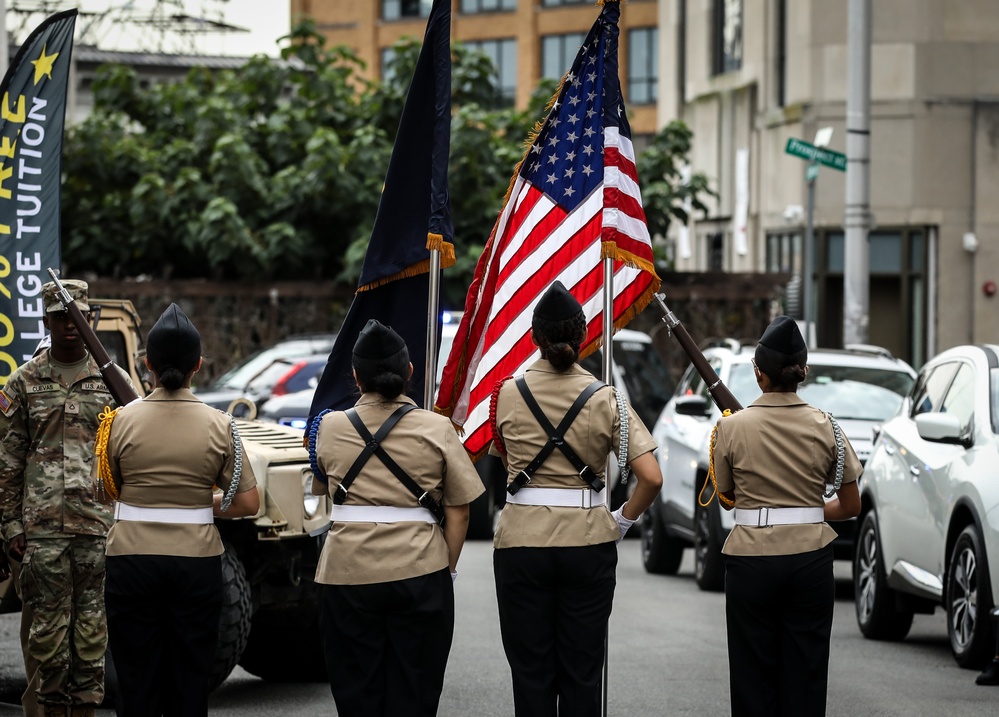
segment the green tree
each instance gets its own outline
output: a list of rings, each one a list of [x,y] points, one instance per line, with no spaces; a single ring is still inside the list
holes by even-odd
[[[364,80],[361,61],[346,47],[329,47],[310,20],[294,27],[281,61],[256,56],[237,71],[192,70],[182,82],[143,87],[132,69],[113,65],[102,69],[94,83],[94,113],[67,133],[63,165],[63,257],[72,272],[92,271],[104,276],[148,274],[159,277],[199,277],[256,281],[278,278],[335,279],[352,285],[359,275],[399,120],[421,45],[406,37],[392,48],[386,82]],[[487,56],[455,42],[452,71],[452,127],[449,178],[458,265],[445,273],[444,298],[448,305],[461,305],[473,270],[497,218],[514,168],[525,153],[525,142],[555,90],[555,82],[543,82],[524,111],[499,104],[495,70]],[[711,193],[702,174],[682,184],[678,171],[690,150],[690,131],[675,122],[662,131],[637,161],[652,233],[664,234],[671,218],[685,219],[682,203],[689,196],[695,209],[704,209],[699,197]]]

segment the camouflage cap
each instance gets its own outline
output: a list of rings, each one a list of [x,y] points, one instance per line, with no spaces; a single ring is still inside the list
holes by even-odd
[[[77,306],[83,313],[90,310],[88,302],[88,284],[81,280],[64,279],[60,281],[72,298]],[[57,285],[53,282],[48,282],[42,286],[42,295],[46,313],[59,312],[65,310],[59,299]]]

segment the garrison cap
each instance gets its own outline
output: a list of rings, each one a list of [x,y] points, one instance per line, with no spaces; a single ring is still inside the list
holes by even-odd
[[[90,309],[88,301],[88,283],[81,280],[63,279],[61,282],[81,312],[88,312]],[[59,298],[58,288],[54,282],[47,282],[42,287],[42,296],[46,313],[60,312],[66,310]]]
[[[199,332],[181,308],[175,303],[171,303],[148,332],[146,342],[146,354],[151,364],[159,373],[168,368],[176,368],[186,373],[194,367],[201,355],[201,338]]]
[[[404,368],[409,362],[409,354],[405,341],[392,328],[382,324],[375,319],[369,319],[367,323],[358,336],[353,348],[352,358],[355,366],[362,365],[368,367],[383,365],[397,369]]]
[[[797,354],[807,348],[796,322],[790,316],[783,315],[775,317],[758,342],[764,346],[774,351],[787,355]]]
[[[556,280],[546,291],[535,307],[534,316],[540,319],[552,322],[558,322],[572,317],[583,310],[581,305],[560,281]]]

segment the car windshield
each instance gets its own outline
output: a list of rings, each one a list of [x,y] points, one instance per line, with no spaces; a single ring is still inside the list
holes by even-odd
[[[286,342],[259,352],[240,364],[229,370],[207,389],[212,390],[228,389],[243,390],[249,385],[274,385],[298,359],[316,354],[320,342],[312,341]]]
[[[853,419],[857,420],[880,421],[891,417],[896,413],[915,380],[908,373],[877,368],[848,366],[833,366],[809,363],[808,379],[799,386],[798,395],[810,404],[843,420]],[[760,394],[751,363],[745,362],[732,365],[729,388],[744,407],[755,400]]]

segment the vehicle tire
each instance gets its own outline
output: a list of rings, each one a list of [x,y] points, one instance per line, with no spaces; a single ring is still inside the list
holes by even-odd
[[[882,553],[877,518],[874,509],[864,515],[856,540],[853,571],[854,579],[855,608],[859,629],[866,638],[876,640],[896,641],[904,639],[910,630],[913,619],[913,611],[900,605],[896,591],[887,585],[886,566],[882,565]]]
[[[226,544],[222,557],[223,601],[219,627],[219,634],[215,657],[210,679],[210,689],[213,690],[222,684],[240,660],[249,638],[251,623],[251,602],[250,587],[244,568],[231,544]]]
[[[718,592],[724,589],[725,568],[721,551],[719,510],[714,504],[704,507],[697,504],[695,508],[694,543],[694,568],[695,580],[699,588],[704,591]]]
[[[962,531],[955,543],[947,570],[946,591],[947,626],[952,652],[959,666],[969,668],[980,668],[993,656],[995,644],[989,613],[992,606],[991,586],[988,566],[983,543],[976,526],[970,525]]]
[[[652,507],[644,512],[639,521],[642,560],[646,572],[653,574],[676,575],[682,561],[684,544],[680,541],[667,533],[656,509]]]

